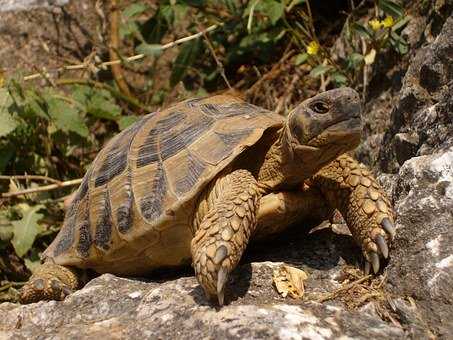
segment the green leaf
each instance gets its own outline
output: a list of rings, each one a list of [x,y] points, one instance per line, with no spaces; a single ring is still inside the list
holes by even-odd
[[[283,16],[285,7],[283,1],[267,0],[261,0],[257,5],[255,11],[260,12],[268,17],[273,25]]]
[[[362,54],[356,53],[351,53],[351,54],[347,56],[347,64],[348,68],[355,69],[357,69],[364,61],[364,57]]]
[[[58,129],[65,131],[71,131],[76,133],[83,137],[88,137],[89,132],[87,127],[84,122],[78,110],[68,104],[68,103],[61,99],[53,97],[49,97],[47,101],[48,107],[48,112],[53,122]]]
[[[86,85],[75,85],[71,88],[72,90],[72,98],[78,102],[83,105],[86,105],[92,95],[93,91],[93,87]]]
[[[73,87],[72,97],[82,106],[87,113],[97,118],[107,119],[112,120],[116,120],[121,114],[121,108],[116,104],[115,100],[109,91],[103,89],[99,89],[89,86],[82,86],[78,85]]]
[[[9,93],[9,91],[5,88],[0,88],[0,137],[6,136],[10,133],[19,125],[18,121],[14,119],[10,112],[10,108],[13,103],[13,100]]]
[[[121,114],[121,108],[115,103],[113,98],[108,91],[102,90],[94,90],[92,96],[87,104],[87,113],[88,113],[95,117],[100,118],[112,120],[116,120]]]
[[[348,81],[347,77],[343,74],[339,72],[335,72],[331,74],[332,79],[333,79],[338,86],[346,85]]]
[[[409,43],[403,38],[396,33],[395,32],[391,32],[390,37],[390,42],[393,48],[399,53],[403,55],[407,53],[409,49]]]
[[[201,52],[202,48],[201,41],[197,39],[197,40],[187,43],[183,46],[173,65],[172,72],[170,78],[170,86],[173,87],[181,81],[185,75],[188,69],[195,61]]]
[[[136,52],[142,54],[144,54],[150,56],[159,56],[163,52],[161,44],[152,44],[142,43],[136,47]]]
[[[311,70],[310,75],[311,77],[315,77],[315,78],[320,76],[324,74],[332,68],[331,66],[325,65],[319,65],[317,66]]]
[[[174,15],[174,18],[176,22],[180,22],[184,20],[186,17],[189,7],[185,4],[176,4],[172,6],[172,7]]]
[[[371,39],[373,35],[366,27],[356,22],[355,22],[351,24],[353,30],[360,35],[365,38]]]
[[[159,12],[166,21],[168,25],[169,26],[171,26],[173,24],[175,16],[174,13],[173,9],[171,5],[161,5],[159,8]]]
[[[138,15],[142,13],[146,10],[147,10],[148,6],[143,3],[138,2],[140,3],[135,3],[128,6],[123,10],[122,15],[125,18],[130,18],[134,16]]]
[[[9,241],[13,236],[13,226],[10,221],[8,217],[8,211],[6,210],[0,210],[0,241]]]
[[[398,4],[392,1],[388,0],[379,0],[378,5],[378,7],[382,10],[387,14],[396,17],[401,17],[404,13],[404,9]]]
[[[392,27],[391,29],[395,32],[399,30],[400,29],[404,28],[409,21],[410,21],[410,17],[409,16],[405,16],[407,17],[404,17],[400,20],[395,23]]]
[[[12,221],[14,229],[13,231],[14,235],[11,242],[14,248],[17,255],[21,257],[25,255],[32,246],[35,239],[38,234],[42,229],[38,222],[44,215],[36,212],[45,207],[42,205],[37,205],[30,208],[25,211],[21,220],[16,221]]]
[[[38,258],[37,260],[32,260],[28,258],[25,258],[24,261],[25,265],[30,272],[32,273],[36,272],[34,271],[41,266],[41,262]]]
[[[119,31],[119,35],[121,39],[134,35],[140,36],[140,30],[138,24],[134,21],[128,21],[120,25]]]
[[[295,59],[295,65],[299,65],[304,63],[306,62],[308,58],[308,54],[306,53],[300,53],[302,54],[298,54]]]
[[[125,129],[140,119],[140,117],[136,116],[121,116],[117,121],[119,128],[121,131]]]

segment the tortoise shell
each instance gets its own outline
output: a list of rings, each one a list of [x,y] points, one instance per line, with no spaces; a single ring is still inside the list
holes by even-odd
[[[58,264],[94,269],[99,272],[107,272],[121,274],[141,274],[158,267],[179,265],[190,260],[191,223],[198,196],[210,181],[216,176],[247,148],[255,144],[269,128],[282,126],[283,118],[266,110],[229,96],[215,96],[207,98],[187,100],[165,110],[149,114],[116,136],[100,151],[84,178],[73,201],[66,214],[64,224],[59,234],[46,251],[44,257]]]

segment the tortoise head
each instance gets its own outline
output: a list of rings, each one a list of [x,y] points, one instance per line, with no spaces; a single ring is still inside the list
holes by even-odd
[[[360,115],[361,111],[361,102],[358,93],[354,90],[350,88],[340,88],[321,93],[301,103],[289,114],[287,122],[287,130],[290,143],[294,152],[313,149],[314,148],[323,153],[330,153],[330,151],[337,153],[343,153],[356,147],[360,141],[362,128]]]

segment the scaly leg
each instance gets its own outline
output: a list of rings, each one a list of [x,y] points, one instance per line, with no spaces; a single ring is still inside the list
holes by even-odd
[[[356,242],[361,247],[366,260],[365,272],[369,272],[371,264],[375,273],[379,270],[380,264],[379,255],[388,258],[388,244],[393,238],[395,234],[394,222],[395,214],[392,206],[386,194],[366,167],[347,155],[342,155],[319,171],[312,179],[312,183],[321,190],[330,205],[334,208],[338,209],[344,218]]]
[[[49,263],[45,263],[38,267],[37,269],[26,284],[21,290],[20,295],[20,299],[21,303],[31,303],[43,300],[62,300],[73,291],[79,288],[80,282],[78,275],[74,270],[64,266]]]
[[[260,195],[256,180],[247,170],[237,170],[219,178],[200,202],[194,224],[194,237],[191,243],[191,249],[194,269],[197,278],[208,298],[217,297],[219,305],[223,305],[225,284],[231,271],[236,267],[248,243],[250,236],[256,225],[256,214],[258,207]]]

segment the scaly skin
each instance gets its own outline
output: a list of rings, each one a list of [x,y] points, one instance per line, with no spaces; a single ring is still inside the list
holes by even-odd
[[[271,193],[262,197],[257,215],[258,222],[257,232],[253,238],[263,238],[282,231],[291,225],[309,219],[321,221],[330,218],[335,209],[338,209],[344,218],[357,244],[361,247],[366,260],[365,272],[369,273],[372,265],[374,273],[378,271],[380,266],[379,256],[388,258],[388,245],[392,240],[395,234],[394,223],[395,214],[392,206],[386,194],[366,167],[347,155],[342,155],[323,168],[314,176],[306,182],[306,186],[299,192],[295,191]]]
[[[81,285],[78,274],[70,268],[54,264],[46,263],[37,268],[37,269],[30,279],[26,286],[21,290],[20,299],[22,303],[30,303],[45,300],[62,300],[73,291],[77,290]]]
[[[196,216],[194,236],[191,243],[191,249],[195,273],[198,280],[208,297],[213,298],[217,297],[219,304],[223,305],[224,295],[224,288],[229,274],[237,265],[256,226],[256,213],[258,209],[260,194],[256,180],[248,170],[237,170],[219,178],[208,192],[206,196],[200,203],[200,207]]]
[[[366,268],[367,273],[371,264],[375,273],[380,269],[379,255],[388,258],[388,245],[396,233],[393,227],[395,215],[389,199],[374,177],[366,167],[347,155],[342,155],[319,171],[312,179],[312,183],[321,190],[330,206],[339,210],[346,222],[356,242],[360,246],[367,261]]]

